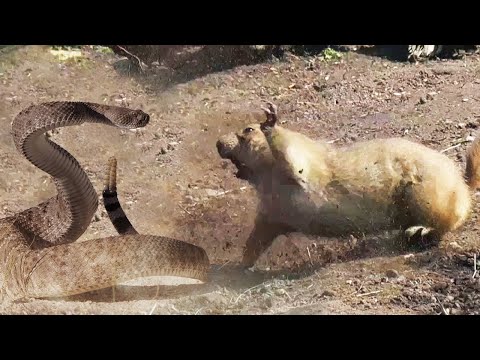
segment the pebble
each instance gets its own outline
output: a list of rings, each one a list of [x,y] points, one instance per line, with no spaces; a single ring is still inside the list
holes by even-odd
[[[440,282],[435,284],[432,286],[432,288],[434,291],[438,291],[446,289],[448,286],[448,284],[444,282]]]
[[[274,304],[274,302],[272,298],[270,297],[269,297],[265,299],[265,305],[267,308],[271,308]]]
[[[335,292],[331,290],[325,290],[322,294],[322,296],[329,297],[335,296]]]
[[[389,278],[395,278],[399,277],[399,275],[398,271],[397,271],[393,269],[390,269],[386,271],[386,276]]]
[[[461,315],[463,312],[459,309],[453,308],[451,309],[450,310],[450,314],[453,315]]]
[[[449,245],[452,250],[460,250],[462,249],[460,245],[457,242],[453,241],[454,242],[450,242]]]
[[[205,189],[206,195],[208,196],[215,197],[223,195],[225,193],[224,191],[220,191],[212,189]]]

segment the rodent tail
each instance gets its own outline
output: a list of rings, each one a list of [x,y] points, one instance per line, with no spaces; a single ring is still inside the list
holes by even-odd
[[[480,187],[480,137],[477,137],[467,150],[466,157],[466,163],[465,176],[467,183],[472,189],[476,189]]]

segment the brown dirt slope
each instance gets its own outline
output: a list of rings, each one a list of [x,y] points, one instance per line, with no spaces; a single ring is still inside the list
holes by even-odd
[[[234,177],[234,167],[217,156],[215,142],[220,135],[262,117],[259,107],[268,99],[276,102],[287,127],[342,144],[375,137],[400,136],[416,140],[438,150],[447,149],[445,153],[464,167],[466,141],[475,135],[479,119],[480,61],[476,54],[460,60],[432,61],[419,64],[399,63],[351,52],[330,61],[324,61],[321,55],[314,57],[289,56],[281,61],[270,61],[195,77],[187,71],[180,76],[169,69],[153,66],[143,74],[130,73],[125,61],[99,48],[85,47],[77,58],[61,59],[46,46],[28,46],[0,52],[0,216],[5,216],[38,203],[53,195],[55,190],[48,177],[16,152],[10,134],[10,123],[17,112],[33,103],[55,100],[82,100],[140,108],[151,114],[151,123],[140,131],[125,131],[94,125],[61,129],[53,135],[55,140],[70,151],[86,169],[100,195],[105,167],[109,156],[118,157],[120,198],[133,224],[141,232],[176,237],[203,246],[214,264],[210,283],[172,285],[174,280],[164,279],[164,283],[142,281],[67,299],[32,300],[0,306],[1,313],[120,314],[273,314],[365,314],[480,313],[478,276],[473,278],[473,256],[479,247],[478,206],[468,223],[456,233],[447,236],[440,248],[411,254],[392,248],[389,233],[363,239],[329,239],[309,237],[297,233],[281,235],[258,261],[255,273],[234,268],[240,259],[244,244],[253,227],[257,201],[251,185]],[[103,209],[99,208],[94,220],[80,241],[116,234]]]

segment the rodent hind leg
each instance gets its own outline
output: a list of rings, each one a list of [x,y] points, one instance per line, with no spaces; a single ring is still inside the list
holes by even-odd
[[[441,238],[441,234],[434,228],[422,225],[409,226],[402,234],[406,246],[412,248],[417,248],[421,250],[434,246],[438,244]]]
[[[405,231],[405,236],[408,238],[410,238],[415,235],[420,231],[420,236],[423,237],[435,230],[433,228],[420,225],[416,225],[418,226],[412,226],[408,227]]]
[[[418,247],[423,248],[432,246],[439,242],[442,232],[435,226],[435,222],[431,213],[432,209],[431,205],[431,200],[425,199],[425,192],[421,184],[410,181],[401,184],[394,198],[395,208],[394,223],[401,228],[401,232],[402,242],[408,247]]]

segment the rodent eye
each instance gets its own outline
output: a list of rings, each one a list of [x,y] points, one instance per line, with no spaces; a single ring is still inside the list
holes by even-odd
[[[244,129],[243,133],[246,134],[251,132],[255,130],[254,129],[250,127],[248,127]]]

